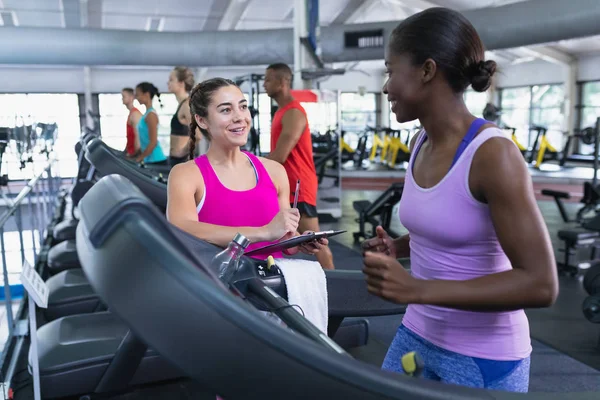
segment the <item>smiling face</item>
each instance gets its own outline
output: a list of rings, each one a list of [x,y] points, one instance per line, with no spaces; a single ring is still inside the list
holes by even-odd
[[[383,88],[383,93],[387,94],[388,100],[391,104],[392,108],[392,112],[396,115],[396,119],[400,123],[411,121],[419,118],[420,112],[428,96],[429,88],[426,84],[430,79],[429,73],[424,70],[428,67],[414,65],[410,56],[406,54],[400,55],[388,51],[386,58],[386,65],[388,78]]]
[[[139,103],[144,104],[151,102],[150,93],[148,92],[144,92],[140,87],[136,87],[135,92],[135,98]]]
[[[211,142],[228,147],[232,146],[237,147],[245,145],[247,141],[249,132],[251,125],[251,116],[248,107],[248,103],[240,89],[238,87],[230,85],[218,89],[212,94],[208,108],[208,114],[205,118],[198,115],[194,116],[198,125],[203,129],[208,131],[211,137]]]

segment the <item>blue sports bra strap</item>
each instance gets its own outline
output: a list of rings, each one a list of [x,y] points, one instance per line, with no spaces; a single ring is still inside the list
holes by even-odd
[[[474,139],[479,130],[484,124],[489,123],[489,121],[480,118],[476,118],[472,123],[469,129],[461,142],[453,159],[452,166],[456,163],[459,158],[467,147],[470,142]]]

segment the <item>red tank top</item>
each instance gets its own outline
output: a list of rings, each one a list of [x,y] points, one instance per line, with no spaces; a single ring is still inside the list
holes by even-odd
[[[255,170],[257,182],[254,188],[244,191],[238,191],[230,190],[221,183],[206,155],[199,156],[195,160],[204,180],[205,190],[203,197],[197,208],[199,222],[231,227],[260,227],[268,224],[280,210],[277,190],[267,171],[259,159],[252,154],[244,151]],[[279,252],[258,254],[251,257],[265,260],[270,254],[275,258],[283,258],[283,254]],[[247,251],[273,243],[271,242],[256,242],[249,245]]]
[[[287,159],[283,165],[287,173],[290,185],[290,203],[293,203],[297,179],[300,179],[300,189],[298,197],[298,201],[307,203],[316,207],[318,182],[313,158],[312,141],[308,119],[305,128],[299,140],[290,153]],[[298,100],[294,100],[276,111],[271,126],[271,150],[274,150],[277,142],[282,132],[282,119],[286,111],[293,109],[298,109],[306,116],[306,112]]]
[[[136,154],[135,153],[135,132],[133,127],[130,123],[131,116],[133,112],[139,112],[134,106],[130,111],[130,112],[127,119],[126,128],[126,136],[127,140],[126,145],[126,150],[127,154],[132,155]]]

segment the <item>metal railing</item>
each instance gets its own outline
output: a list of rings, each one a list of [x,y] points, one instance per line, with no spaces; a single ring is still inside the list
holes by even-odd
[[[24,185],[16,196],[10,194],[10,188],[15,186],[15,182],[10,182],[5,186],[0,188],[0,223],[0,250],[4,289],[0,296],[4,297],[0,303],[5,307],[4,318],[0,318],[0,343],[3,347],[0,363],[4,398],[8,398],[8,387],[13,378],[24,341],[29,334],[29,325],[25,301],[17,300],[19,297],[26,301],[27,297],[19,278],[23,265],[26,261],[39,271],[39,265],[44,262],[50,244],[47,229],[55,218],[57,206],[61,206],[60,192],[62,181],[58,173],[57,160],[51,155],[43,169]]]

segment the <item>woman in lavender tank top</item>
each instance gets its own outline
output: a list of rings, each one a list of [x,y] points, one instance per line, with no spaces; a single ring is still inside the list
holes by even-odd
[[[383,369],[401,372],[401,355],[416,350],[425,361],[424,377],[446,383],[508,391],[523,392],[528,390],[531,344],[525,308],[547,307],[553,304],[558,294],[558,281],[549,234],[536,202],[528,169],[519,150],[503,132],[491,123],[474,117],[465,106],[462,95],[470,84],[476,92],[484,92],[489,88],[497,64],[493,61],[485,61],[484,46],[472,24],[458,12],[442,8],[431,8],[406,19],[395,28],[389,39],[386,57],[388,79],[383,88],[399,123],[418,119],[424,129],[412,139],[410,159],[399,209],[399,217],[408,234],[393,241],[380,226],[376,237],[363,243],[366,281],[370,292],[387,300],[408,305],[406,313],[384,361]],[[396,259],[410,257],[412,270],[407,271]]]
[[[289,185],[286,172],[281,164],[240,150],[246,143],[251,124],[251,118],[248,103],[239,87],[232,81],[220,78],[213,78],[200,83],[190,92],[189,103],[191,115],[189,161],[174,166],[169,174],[167,216],[170,222],[193,235],[225,248],[237,233],[241,233],[251,241],[248,251],[298,234],[299,210],[289,207]],[[286,250],[287,255],[301,251],[308,254],[315,254],[328,243],[325,238],[319,241]],[[211,145],[207,153],[194,159],[196,133],[198,128]],[[270,254],[259,254],[254,257],[266,259]],[[275,258],[282,257],[282,253],[274,253]]]

